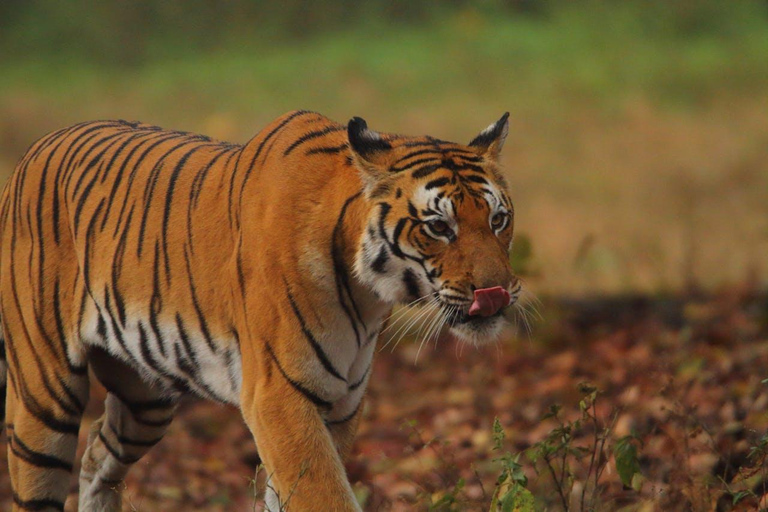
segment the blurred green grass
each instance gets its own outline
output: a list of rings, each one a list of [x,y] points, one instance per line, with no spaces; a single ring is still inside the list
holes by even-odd
[[[90,1],[68,3],[10,1],[1,7],[0,64],[0,177],[4,178],[27,146],[46,132],[83,119],[118,117],[143,120],[172,128],[201,131],[223,139],[246,141],[271,119],[294,108],[312,108],[340,121],[360,114],[379,130],[428,134],[464,142],[508,109],[514,120],[504,158],[517,204],[518,229],[531,236],[537,288],[558,293],[676,289],[693,285],[709,287],[738,282],[768,283],[768,64],[768,5],[763,1],[664,1],[428,2],[416,7],[404,2],[332,3],[324,8],[296,0],[277,8],[266,3],[138,2],[117,6]]]

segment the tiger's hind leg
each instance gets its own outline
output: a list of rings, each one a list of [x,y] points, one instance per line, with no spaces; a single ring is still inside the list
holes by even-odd
[[[12,333],[6,339],[9,358],[6,416],[8,463],[14,502],[12,510],[63,511],[66,498],[69,492],[71,474],[77,446],[79,425],[88,395],[88,373],[70,373],[65,362],[47,359],[44,365],[33,355],[34,351],[24,349],[32,346],[32,342],[22,341],[23,336],[14,337]]]
[[[91,426],[86,452],[83,457],[80,476],[79,511],[112,512],[121,510],[123,481],[129,469],[160,440],[171,423],[177,402],[177,396],[169,397],[156,387],[144,381],[135,370],[98,349],[94,349],[90,356],[91,365],[95,374],[108,390],[104,415]]]

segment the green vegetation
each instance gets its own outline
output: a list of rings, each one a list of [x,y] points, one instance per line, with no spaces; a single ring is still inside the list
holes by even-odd
[[[400,107],[445,108],[446,101],[492,102],[491,98],[503,98],[513,110],[548,107],[550,113],[582,101],[610,104],[639,94],[667,104],[694,105],[724,93],[739,94],[762,91],[768,84],[768,9],[763,2],[658,2],[546,2],[531,14],[501,7],[502,2],[459,3],[456,7],[435,10],[420,23],[415,23],[406,15],[377,17],[374,7],[361,14],[363,21],[344,23],[326,19],[299,39],[292,28],[300,19],[316,17],[328,7],[316,7],[303,18],[262,5],[257,8],[241,1],[222,9],[217,2],[142,2],[111,6],[90,0],[73,4],[47,1],[7,3],[0,48],[6,56],[0,83],[4,91],[22,88],[68,99],[117,86],[117,93],[130,92],[157,106],[166,103],[167,95],[184,91],[211,108],[262,111],[265,106],[319,103],[326,109],[347,104],[349,80],[361,80],[381,93],[389,111]],[[294,2],[307,10],[312,2]]]
[[[11,0],[0,4],[0,177],[6,176],[26,147],[40,135],[69,123],[94,118],[131,118],[244,142],[275,116],[296,108],[314,109],[341,121],[361,114],[377,129],[465,140],[509,109],[513,123],[505,157],[518,213],[517,229],[529,236],[536,255],[537,287],[552,292],[665,291],[700,285],[709,287],[751,279],[766,283],[768,243],[768,171],[768,120],[768,8],[764,1],[562,1],[506,0],[431,2],[284,2],[139,1],[128,3],[32,1]]]

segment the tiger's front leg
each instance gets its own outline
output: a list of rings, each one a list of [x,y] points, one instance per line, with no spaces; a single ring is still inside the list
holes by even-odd
[[[343,462],[333,438],[322,418],[319,409],[323,405],[312,401],[313,395],[297,380],[287,374],[288,370],[279,366],[274,358],[249,371],[250,364],[244,361],[243,393],[241,406],[244,417],[255,438],[258,450],[269,479],[267,494],[267,510],[274,512],[286,510],[299,512],[321,510],[331,512],[361,511],[345,474]],[[267,349],[265,357],[270,358],[272,353]]]

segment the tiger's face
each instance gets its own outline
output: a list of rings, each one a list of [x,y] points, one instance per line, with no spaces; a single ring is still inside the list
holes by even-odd
[[[474,343],[494,339],[504,324],[503,310],[518,299],[522,287],[509,265],[509,251],[513,240],[514,210],[498,167],[498,156],[508,129],[506,113],[498,122],[491,125],[466,146],[427,138],[402,138],[369,131],[363,120],[356,118],[349,123],[349,138],[355,161],[362,172],[367,198],[372,207],[356,262],[356,274],[372,288],[381,299],[392,303],[413,304],[420,303],[438,313],[426,333],[427,337],[446,325],[460,338]]]

